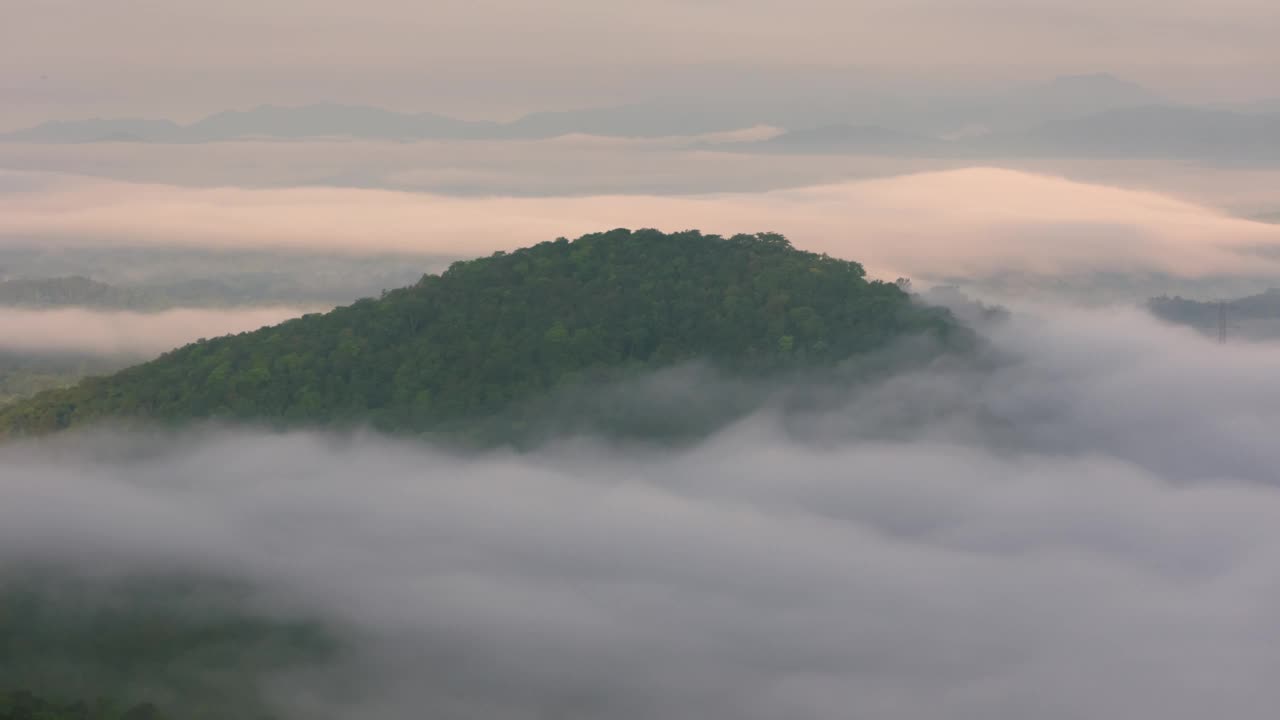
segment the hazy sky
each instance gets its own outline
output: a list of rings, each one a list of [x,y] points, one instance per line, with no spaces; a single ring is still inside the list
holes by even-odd
[[[1280,95],[1275,78],[1280,76],[1280,5],[1271,0],[658,0],[640,3],[605,0],[364,0],[164,0],[3,0],[0,27],[0,126],[88,114],[156,113],[184,119],[219,109],[269,102],[294,103],[322,100],[375,103],[398,108],[493,116],[537,109],[606,104],[659,95],[774,93],[876,87],[897,89],[995,87],[1068,73],[1114,72],[1176,97],[1234,99]]]

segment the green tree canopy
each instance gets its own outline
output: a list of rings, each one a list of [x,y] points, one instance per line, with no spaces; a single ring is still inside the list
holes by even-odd
[[[369,424],[384,430],[431,431],[490,416],[559,387],[586,379],[615,378],[700,358],[730,373],[763,374],[791,368],[830,365],[906,335],[931,334],[946,340],[960,332],[948,312],[915,304],[899,284],[868,280],[860,264],[796,249],[781,235],[769,233],[723,237],[691,231],[671,234],[621,229],[456,263],[441,275],[426,275],[415,285],[253,332],[194,343],[137,366],[66,389],[50,391],[0,411],[0,433],[44,433],[112,416],[170,423],[198,419],[219,419],[313,426]]]

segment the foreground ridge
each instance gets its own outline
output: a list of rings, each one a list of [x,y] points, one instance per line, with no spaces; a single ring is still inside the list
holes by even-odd
[[[317,427],[369,425],[382,430],[420,432],[457,429],[574,383],[612,379],[699,359],[727,372],[758,375],[792,368],[828,366],[906,335],[931,334],[946,339],[956,328],[948,312],[915,304],[898,284],[867,280],[861,264],[795,249],[784,236],[771,233],[723,237],[692,231],[676,233],[620,229],[455,263],[444,274],[424,276],[418,283],[321,314],[312,314],[253,332],[192,343],[146,363],[66,389],[46,392],[0,411],[0,432],[7,436],[41,434],[108,418],[169,424],[206,419]]]

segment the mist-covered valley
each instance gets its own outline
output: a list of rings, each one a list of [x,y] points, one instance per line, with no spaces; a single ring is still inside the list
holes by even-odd
[[[694,357],[557,385],[462,443],[453,434],[389,432],[354,409],[337,426],[243,410],[287,383],[289,341],[228,356],[232,373],[277,372],[265,386],[226,380],[226,408],[170,426],[109,416],[48,436],[11,435],[0,448],[1,689],[72,701],[97,698],[169,717],[737,717],[1017,718],[1269,716],[1274,703],[1272,528],[1280,517],[1271,434],[1280,405],[1270,380],[1280,349],[1267,334],[1241,331],[1247,311],[1267,318],[1267,304],[1242,299],[1218,343],[1217,304],[1276,286],[1275,226],[1238,217],[1207,200],[1004,169],[968,168],[759,192],[525,198],[322,188],[204,190],[52,176],[40,188],[8,191],[0,324],[10,410],[89,374],[109,389],[116,372],[198,340],[248,345],[237,335],[368,297],[376,310],[460,257],[518,264],[519,247],[614,221],[671,227],[786,228],[796,248],[861,262],[914,308],[944,307],[973,340],[951,347],[908,334],[828,367],[746,376]],[[176,365],[145,402],[185,403],[187,388],[222,388],[195,366]],[[814,352],[802,311],[760,329],[770,343]],[[357,353],[331,383],[353,383],[386,361]],[[1158,304],[1158,296],[1197,298],[1199,305]],[[646,287],[647,276],[621,276],[618,287]],[[555,325],[535,328],[539,344],[557,337]],[[494,335],[464,324],[471,344]],[[352,217],[384,218],[353,232]],[[587,338],[573,319],[564,338]]]
[[[1278,706],[1280,469],[1280,153],[1278,6],[1258,0],[962,2],[897,0],[584,3],[227,0],[213,4],[10,0],[0,33],[0,720],[564,720],[751,719],[1018,720],[1272,718]]]
[[[1277,522],[1274,427],[1280,403],[1268,380],[1280,349],[1272,345],[1223,345],[1136,312],[1043,309],[1015,312],[991,328],[981,364],[944,358],[911,372],[824,392],[828,400],[818,411],[769,404],[705,440],[678,448],[570,436],[533,452],[466,453],[363,433],[261,433],[222,426],[160,434],[97,430],[5,445],[0,553],[8,578],[28,578],[27,591],[47,593],[40,619],[63,627],[105,616],[129,627],[131,604],[153,616],[160,636],[138,629],[130,666],[85,652],[70,684],[88,693],[103,676],[137,694],[168,701],[184,689],[196,714],[220,702],[253,702],[279,716],[656,717],[691,711],[706,717],[834,717],[854,706],[881,717],[1081,717],[1120,712],[1140,717],[1267,716],[1276,694],[1267,670],[1276,659],[1271,627],[1277,580],[1269,554]],[[656,383],[684,406],[743,390],[706,369],[684,367],[618,390],[651,405]],[[35,622],[10,629],[5,676],[30,668],[24,649],[50,629]],[[158,671],[149,661],[190,672]]]
[[[191,341],[250,331],[416,282],[458,258],[506,250],[604,222],[660,218],[662,225],[793,227],[796,247],[864,261],[872,278],[907,277],[917,307],[945,306],[975,342],[951,348],[907,336],[828,370],[745,377],[697,359],[561,387],[484,427],[484,442],[384,432],[358,421],[328,428],[217,415],[169,427],[105,419],[46,437],[11,437],[0,449],[0,603],[6,615],[0,665],[16,707],[33,697],[101,699],[169,717],[591,717],[832,718],[856,711],[885,718],[1152,717],[1267,717],[1273,702],[1271,529],[1280,517],[1270,430],[1280,409],[1269,379],[1280,353],[1268,334],[1241,330],[1266,303],[1233,305],[1227,344],[1218,343],[1217,304],[1275,287],[1274,227],[1161,193],[981,167],[753,193],[549,198],[477,197],[334,189],[137,191],[123,183],[56,178],[41,189],[9,192],[0,330],[8,402],[153,359]],[[356,235],[317,214],[377,216],[395,209],[397,220]],[[1201,305],[1157,303],[1158,296],[1199,298]]]

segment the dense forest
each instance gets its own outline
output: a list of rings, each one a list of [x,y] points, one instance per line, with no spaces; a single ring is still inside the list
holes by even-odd
[[[274,716],[267,689],[276,678],[321,669],[338,655],[340,644],[318,623],[308,619],[286,619],[254,608],[244,586],[211,577],[177,574],[92,578],[72,576],[51,568],[0,572],[0,720],[27,718],[34,720],[143,720],[174,716],[189,720],[259,719]]]
[[[87,379],[75,387],[46,392],[0,411],[0,431],[10,434],[43,433],[109,417],[171,422],[217,419],[314,426],[370,425],[384,430],[422,432],[452,430],[564,387],[614,380],[696,359],[739,377],[834,365],[905,336],[930,335],[947,344],[968,336],[947,311],[916,304],[898,284],[867,280],[860,264],[794,249],[783,236],[768,233],[723,237],[698,233],[617,230],[457,263],[412,285],[324,313],[309,315],[254,332],[197,342],[111,376]]]

